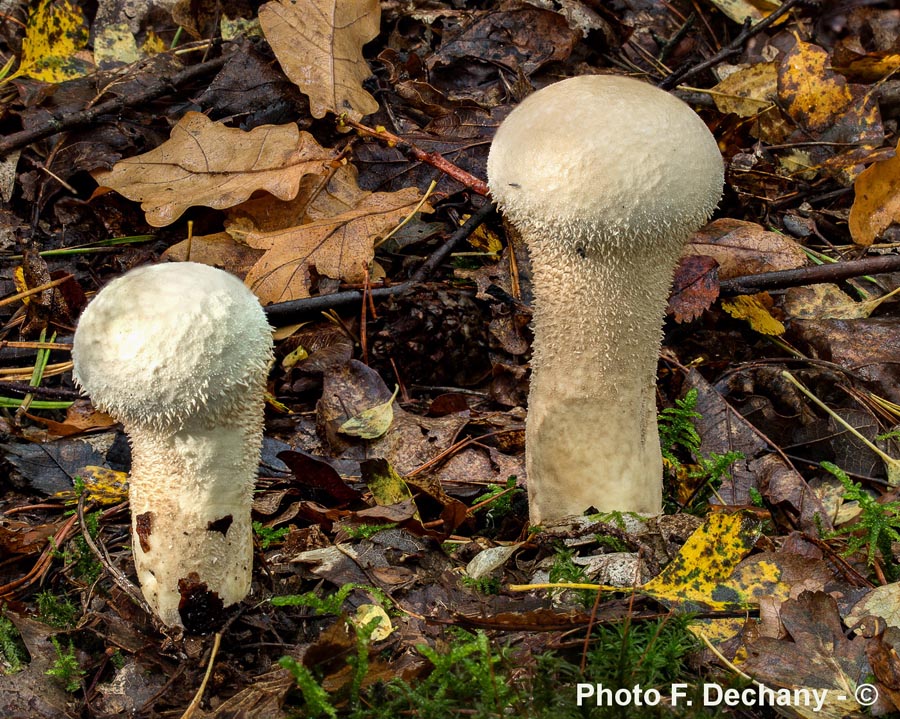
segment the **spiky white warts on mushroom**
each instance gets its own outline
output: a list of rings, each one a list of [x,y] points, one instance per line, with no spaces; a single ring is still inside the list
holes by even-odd
[[[646,83],[616,76],[582,76],[551,85],[526,98],[499,127],[490,150],[487,170],[492,195],[507,219],[520,231],[528,246],[532,262],[534,299],[532,372],[526,432],[526,462],[531,522],[538,523],[594,509],[657,513],[661,510],[662,464],[656,420],[655,382],[663,316],[674,267],[686,238],[708,219],[718,202],[723,184],[723,163],[714,138],[700,118],[684,102]]]
[[[234,275],[205,265],[187,262],[140,267],[109,283],[88,306],[79,322],[72,348],[76,383],[91,396],[93,404],[123,423],[133,450],[129,485],[135,565],[144,596],[164,624],[200,632],[223,608],[242,600],[250,590],[252,567],[251,504],[263,433],[265,383],[272,357],[272,332],[256,297]]]

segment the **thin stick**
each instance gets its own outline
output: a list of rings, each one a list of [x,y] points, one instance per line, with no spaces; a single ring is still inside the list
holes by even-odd
[[[416,160],[429,164],[480,195],[487,196],[489,192],[488,184],[455,165],[438,153],[434,152],[425,152],[409,141],[382,128],[372,128],[342,116],[341,123],[356,130],[360,134],[378,139],[393,147],[397,147],[409,154]]]
[[[15,302],[26,297],[40,293],[47,289],[53,288],[66,282],[75,276],[70,274],[61,278],[45,283],[41,285],[0,300],[0,306],[4,306]]]
[[[220,646],[222,636],[221,632],[217,632],[214,637],[214,640],[206,670],[204,677],[191,703],[183,714],[181,719],[190,719],[199,707],[201,701],[212,672],[213,665]]]
[[[691,68],[682,68],[670,74],[659,83],[659,87],[667,90],[671,89],[684,80],[697,74],[711,67],[733,55],[741,52],[747,40],[773,24],[796,6],[801,0],[786,0],[779,8],[752,26],[747,17],[743,29],[736,37],[713,56]]]
[[[413,274],[409,280],[390,287],[382,287],[371,289],[367,295],[373,299],[382,299],[403,294],[426,279],[447,257],[460,242],[470,236],[475,229],[482,224],[493,211],[493,204],[487,202],[477,211],[440,246]],[[364,293],[357,290],[350,290],[319,296],[306,298],[268,305],[264,309],[269,320],[274,324],[284,324],[290,321],[295,321],[298,316],[351,305],[364,300]]]

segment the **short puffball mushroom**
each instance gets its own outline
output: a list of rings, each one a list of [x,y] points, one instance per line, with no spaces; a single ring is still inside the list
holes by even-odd
[[[531,521],[535,524],[594,509],[655,513],[661,512],[662,464],[656,419],[655,384],[662,323],[675,265],[687,237],[707,220],[719,201],[723,184],[723,164],[717,143],[701,119],[681,100],[642,81],[614,76],[583,76],[560,81],[527,97],[498,128],[486,165],[491,193],[506,218],[523,235],[532,261],[534,302],[532,373],[526,429],[526,465]]]
[[[80,319],[72,348],[75,380],[96,406],[123,423],[133,450],[129,485],[135,565],[144,597],[164,624],[197,631],[205,615],[242,600],[250,590],[252,563],[251,505],[263,434],[265,384],[272,357],[272,332],[257,298],[239,279],[224,271],[201,264],[186,262],[138,267],[106,285],[90,303]]]

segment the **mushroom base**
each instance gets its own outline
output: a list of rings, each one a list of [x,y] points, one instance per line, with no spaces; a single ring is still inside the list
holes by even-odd
[[[135,566],[144,597],[162,622],[169,626],[179,626],[196,633],[208,631],[222,620],[222,609],[241,601],[250,591],[253,554],[251,506],[262,434],[262,406],[252,426],[240,426],[184,429],[168,436],[132,432],[133,454],[130,495]]]
[[[617,511],[659,514],[662,508],[661,480],[663,469],[660,451],[653,388],[649,386],[643,393],[644,402],[625,406],[614,397],[569,398],[543,403],[539,376],[537,388],[533,383],[528,421],[526,425],[526,444],[531,450],[527,457],[530,520],[534,524],[571,515],[580,515],[590,508],[600,511]]]

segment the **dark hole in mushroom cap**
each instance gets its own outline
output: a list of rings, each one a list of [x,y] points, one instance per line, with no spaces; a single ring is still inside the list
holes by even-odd
[[[151,549],[149,539],[152,533],[153,523],[153,512],[148,511],[138,515],[135,518],[135,531],[138,537],[142,551],[146,553]]]
[[[220,532],[224,537],[227,533],[233,521],[233,516],[230,514],[216,520],[209,522],[207,526],[207,531],[215,531]]]
[[[179,579],[178,588],[181,598],[178,609],[182,624],[187,632],[195,634],[207,634],[221,627],[225,620],[224,603],[216,592],[210,590],[205,582],[201,582],[196,572],[190,572],[186,578]]]

